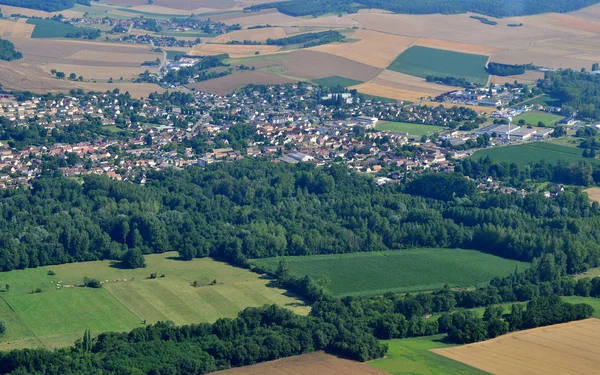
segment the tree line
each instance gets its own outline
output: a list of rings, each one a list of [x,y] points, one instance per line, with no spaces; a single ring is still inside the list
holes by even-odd
[[[0,60],[10,61],[17,60],[22,58],[22,54],[21,52],[16,50],[14,44],[8,40],[0,39]]]
[[[0,5],[5,5],[32,9],[41,10],[48,12],[53,12],[60,11],[72,8],[77,4],[89,6],[91,5],[90,0],[46,0],[42,1],[36,0],[0,0]]]
[[[303,47],[309,47],[329,43],[342,41],[345,37],[336,30],[328,30],[330,31],[317,32],[302,34],[283,38],[275,39],[269,38],[265,41],[267,45],[272,45],[285,46],[287,45],[304,43]]]
[[[503,76],[508,76],[524,74],[528,70],[532,70],[536,68],[533,64],[506,64],[489,62],[486,68],[487,72],[492,75]]]

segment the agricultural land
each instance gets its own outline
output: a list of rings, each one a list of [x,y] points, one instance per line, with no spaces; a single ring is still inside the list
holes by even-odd
[[[410,135],[420,136],[425,135],[431,134],[438,131],[445,129],[443,127],[424,124],[407,123],[387,121],[382,121],[377,123],[376,128],[378,130],[384,131],[399,132],[404,132]]]
[[[582,149],[574,147],[561,145],[549,142],[534,142],[524,144],[498,147],[480,150],[474,153],[471,157],[476,160],[489,156],[493,162],[497,162],[516,163],[522,165],[538,162],[542,160],[551,163],[555,163],[561,160],[572,163],[586,160],[590,160],[582,157]]]
[[[547,126],[551,126],[555,125],[559,122],[565,118],[559,115],[548,113],[536,111],[528,111],[513,118],[513,122],[518,122],[521,120],[525,121],[525,124],[530,125],[537,126],[540,122]]]
[[[530,374],[555,374],[576,373],[585,374],[594,373],[600,364],[600,319],[588,319],[579,321],[512,333],[488,341],[456,347],[441,349],[433,349],[433,352],[464,363],[490,373]]]
[[[330,279],[331,283],[328,288],[335,296],[381,294],[392,291],[398,292],[431,290],[442,287],[447,284],[453,286],[468,287],[485,283],[497,276],[506,276],[517,269],[524,270],[530,266],[526,263],[505,259],[473,250],[451,249],[410,249],[384,252],[304,256],[286,258],[291,274],[298,277],[308,276],[316,280],[324,276]],[[280,258],[254,259],[255,264],[273,269],[278,265]]]
[[[303,302],[285,295],[283,290],[267,287],[268,280],[261,279],[254,273],[206,258],[185,262],[176,259],[176,252],[146,256],[147,267],[134,270],[119,269],[113,262],[101,261],[62,265],[8,272],[0,274],[0,283],[10,285],[10,291],[1,293],[0,311],[8,324],[8,331],[0,340],[0,349],[42,346],[51,348],[70,345],[87,329],[96,332],[129,330],[143,325],[144,320],[147,324],[170,320],[180,325],[203,322],[212,322],[221,317],[235,317],[239,311],[249,306],[261,306],[265,304],[280,304],[305,315],[308,311]],[[79,287],[85,276],[103,281],[103,288],[97,289]],[[151,273],[156,273],[156,279],[149,279]],[[31,293],[39,288],[42,293]],[[56,275],[48,275],[50,270]]]

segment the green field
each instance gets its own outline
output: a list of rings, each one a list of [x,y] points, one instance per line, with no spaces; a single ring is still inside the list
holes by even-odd
[[[364,82],[355,80],[344,77],[338,76],[331,76],[318,79],[313,79],[313,83],[327,87],[334,87],[338,86],[345,87],[349,87],[358,85]]]
[[[400,122],[386,121],[379,121],[375,128],[378,130],[383,131],[404,132],[413,135],[419,136],[431,134],[435,132],[440,131],[446,129],[443,127],[424,124],[420,124]]]
[[[175,37],[214,37],[218,35],[220,34],[212,33],[206,33],[202,31],[188,31],[182,32],[174,31],[170,31],[166,30],[168,31],[163,31],[159,33],[158,34],[162,36]]]
[[[592,317],[600,319],[600,298],[586,297],[568,296],[566,297],[561,297],[563,301],[568,302],[566,303],[577,304],[582,303],[591,305],[594,309],[594,313],[593,313]]]
[[[471,157],[476,160],[489,156],[493,162],[497,163],[501,162],[512,163],[516,163],[520,165],[525,165],[541,161],[543,160],[550,163],[555,163],[561,160],[572,163],[582,161],[589,161],[598,162],[598,159],[594,160],[582,157],[582,149],[569,146],[564,146],[549,142],[533,142],[523,144],[483,149],[474,153]]]
[[[167,55],[167,59],[172,60],[173,60],[179,56],[182,57],[186,55],[186,52],[180,51],[170,50],[166,50]]]
[[[528,111],[517,116],[513,118],[513,122],[517,124],[519,120],[524,120],[526,124],[537,126],[539,122],[545,123],[543,125],[550,126],[554,125],[563,119],[565,117],[549,113],[536,111]]]
[[[486,85],[489,76],[485,69],[488,58],[487,56],[463,53],[438,49],[416,46],[412,46],[398,56],[390,65],[388,69],[415,76],[424,78],[430,75],[434,76],[443,77],[452,76],[450,77],[463,78],[469,82]]]
[[[0,285],[10,284],[10,290],[0,292],[0,319],[5,320],[8,326],[8,333],[0,339],[0,349],[42,346],[52,348],[72,344],[87,328],[94,332],[128,330],[141,326],[145,319],[150,324],[160,320],[169,320],[181,324],[212,322],[221,317],[235,317],[239,311],[250,306],[261,306],[265,304],[279,304],[304,315],[310,309],[300,300],[288,296],[284,290],[267,287],[268,281],[249,271],[207,258],[184,262],[176,259],[176,252],[146,256],[147,268],[132,270],[119,269],[114,262],[106,261],[87,262],[0,273]],[[77,286],[85,276],[101,280],[104,284],[103,289],[91,289]],[[147,277],[154,272],[159,275],[165,274],[164,278],[151,279]],[[191,286],[194,281],[200,282],[199,288]],[[39,287],[43,293],[30,293]],[[48,270],[54,271],[56,275],[48,275]],[[215,280],[217,285],[209,285]]]
[[[547,95],[542,95],[525,101],[520,104],[537,104],[547,106],[560,107],[560,100],[552,98],[551,96]]]
[[[431,352],[430,349],[451,347],[455,345],[442,343],[443,335],[431,336],[415,338],[388,340],[383,342],[389,345],[389,349],[385,358],[376,360],[369,363],[373,367],[383,370],[395,375],[423,374],[424,375],[470,375],[487,374],[482,371],[461,363]]]
[[[477,251],[458,249],[435,249],[415,249],[380,252],[287,257],[290,272],[293,276],[300,277],[307,275],[316,280],[325,275],[331,280],[328,290],[336,296],[381,294],[392,291],[402,292],[431,290],[441,288],[445,285],[465,287],[484,284],[495,277],[508,275],[516,269],[523,270],[530,266],[526,263],[504,259]],[[275,270],[281,258],[254,259],[255,264]]]
[[[26,23],[36,25],[32,33],[31,38],[56,38],[65,37],[67,34],[76,32],[80,30],[80,28],[70,25],[66,24],[62,22],[49,19],[28,19]]]

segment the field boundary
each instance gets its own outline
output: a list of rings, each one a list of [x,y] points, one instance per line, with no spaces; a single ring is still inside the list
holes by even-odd
[[[15,311],[8,301],[3,297],[0,297],[8,307],[15,315],[23,325],[35,339],[39,344],[46,349],[49,349],[42,341],[30,328],[27,324],[22,318],[19,314],[19,313]]]

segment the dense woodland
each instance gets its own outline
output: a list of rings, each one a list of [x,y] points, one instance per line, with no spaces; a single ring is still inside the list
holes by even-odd
[[[562,104],[563,112],[569,114],[577,111],[579,118],[596,120],[600,120],[600,75],[581,72],[577,72],[570,70],[563,70],[555,72],[545,72],[545,79],[538,81],[538,86],[545,93],[559,100]]]
[[[4,40],[0,39],[0,60],[4,60],[9,61],[17,60],[22,58],[22,53],[16,50],[14,44],[8,40]]]
[[[4,5],[27,8],[46,11],[49,12],[55,12],[64,10],[72,8],[75,4],[90,5],[90,0],[0,0],[0,5]]]
[[[533,64],[505,64],[489,62],[486,69],[489,74],[500,76],[507,76],[523,74],[528,70],[532,70],[536,68]]]
[[[468,0],[454,1],[432,0],[411,1],[399,0],[291,0],[251,6],[245,9],[252,11],[271,8],[275,8],[282,13],[292,16],[303,16],[310,15],[317,16],[329,13],[354,13],[363,8],[376,8],[404,14],[431,14],[435,13],[452,14],[471,12],[496,17],[504,17],[528,15],[549,12],[557,12],[561,13],[575,10],[598,3],[598,0],[573,0],[569,1],[557,0],[509,0],[505,1],[487,0]]]

